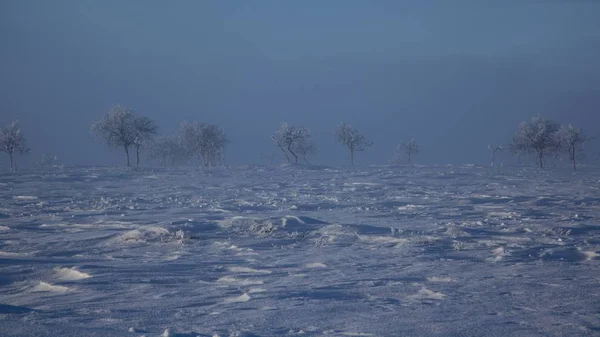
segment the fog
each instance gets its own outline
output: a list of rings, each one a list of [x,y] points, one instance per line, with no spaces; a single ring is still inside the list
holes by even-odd
[[[334,141],[333,130],[342,121],[358,127],[376,145],[357,156],[357,164],[386,164],[392,157],[397,143],[416,137],[422,147],[417,163],[487,163],[489,158],[488,144],[507,144],[520,122],[539,114],[562,123],[573,123],[597,138],[600,131],[600,4],[595,1],[327,1],[44,1],[0,1],[0,124],[20,119],[32,150],[27,160],[35,161],[44,153],[57,156],[66,164],[104,165],[123,164],[121,150],[111,150],[89,135],[89,125],[118,103],[156,120],[163,135],[175,133],[183,119],[217,124],[225,129],[230,140],[226,155],[228,164],[264,163],[260,155],[278,153],[269,136],[285,121],[309,128],[320,150],[314,163],[338,166],[347,163],[347,151]],[[598,146],[589,145],[588,159],[597,158]]]

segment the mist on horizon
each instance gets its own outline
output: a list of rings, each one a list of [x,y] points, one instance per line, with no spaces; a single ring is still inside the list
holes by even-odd
[[[392,159],[398,143],[416,138],[421,149],[416,163],[489,163],[489,144],[508,144],[521,121],[540,115],[563,124],[573,123],[597,139],[600,131],[600,7],[600,3],[591,1],[504,1],[500,3],[426,1],[332,1],[328,2],[228,1],[126,1],[1,1],[0,5],[0,120],[2,126],[19,119],[32,151],[23,161],[36,161],[44,154],[58,157],[63,164],[122,165],[123,151],[110,149],[90,135],[90,126],[118,103],[156,121],[161,135],[175,135],[183,121],[197,121],[222,126],[230,142],[226,149],[227,164],[265,164],[264,155],[278,154],[277,163],[283,159],[270,138],[283,121],[309,129],[319,151],[312,163],[328,165],[347,165],[349,153],[335,141],[334,130],[342,121],[353,125],[375,144],[367,151],[357,155],[357,165],[386,164]],[[598,139],[586,145],[587,161],[597,160],[600,149]],[[499,161],[512,161],[508,150]]]

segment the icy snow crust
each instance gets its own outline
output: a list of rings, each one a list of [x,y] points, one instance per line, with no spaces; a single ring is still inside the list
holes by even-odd
[[[470,336],[600,336],[600,175],[598,169],[586,168],[575,175],[567,171],[512,168],[500,173],[473,166],[443,166],[435,167],[380,167],[352,170],[295,167],[218,169],[209,172],[193,169],[157,170],[81,169],[0,175],[0,336]]]

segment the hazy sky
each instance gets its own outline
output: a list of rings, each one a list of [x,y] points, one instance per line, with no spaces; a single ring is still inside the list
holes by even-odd
[[[118,102],[158,121],[163,134],[175,133],[182,119],[221,124],[232,141],[227,151],[228,163],[259,163],[261,154],[277,153],[269,138],[282,121],[309,127],[321,149],[315,163],[344,164],[348,156],[332,137],[334,126],[343,121],[354,124],[376,143],[371,151],[356,158],[359,164],[385,163],[391,158],[398,142],[416,137],[423,149],[418,161],[425,163],[486,163],[489,154],[486,148],[489,143],[508,143],[519,122],[538,114],[586,128],[590,134],[600,138],[600,1],[567,0],[437,1],[182,1],[1,0],[0,5],[0,123],[20,118],[33,151],[28,160],[38,160],[42,153],[58,155],[62,162],[73,164],[123,164],[122,150],[110,151],[89,135],[89,125]],[[596,157],[599,147],[588,150],[589,157]]]

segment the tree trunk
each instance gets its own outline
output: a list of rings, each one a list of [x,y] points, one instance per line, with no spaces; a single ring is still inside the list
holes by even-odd
[[[140,159],[139,152],[140,154],[140,148],[138,145],[136,148],[136,166],[139,167]]]
[[[129,150],[127,146],[124,146],[124,147],[126,154],[126,167],[129,167],[130,165]]]
[[[411,153],[409,150],[408,155],[408,162],[410,165],[411,161]]]
[[[289,163],[290,159],[289,161],[289,157],[287,153],[283,147],[282,146],[278,146],[280,149],[284,154],[286,158],[286,163]]]
[[[295,160],[294,161],[295,164],[299,163],[298,162],[298,156],[292,151],[291,146],[293,144],[289,144],[288,147],[288,151],[293,155]]]
[[[351,166],[354,167],[354,151],[352,150],[350,150],[351,160]]]
[[[575,172],[577,170],[576,163],[576,153],[575,155],[576,151],[574,146],[573,145],[572,152],[572,158],[573,168]]]
[[[11,172],[15,172],[14,161],[13,157],[13,153],[11,153],[13,152],[9,153],[10,159],[10,166]]]
[[[540,168],[543,168],[544,167],[543,162],[543,153],[541,150],[539,153],[538,151],[539,160],[539,164]]]

